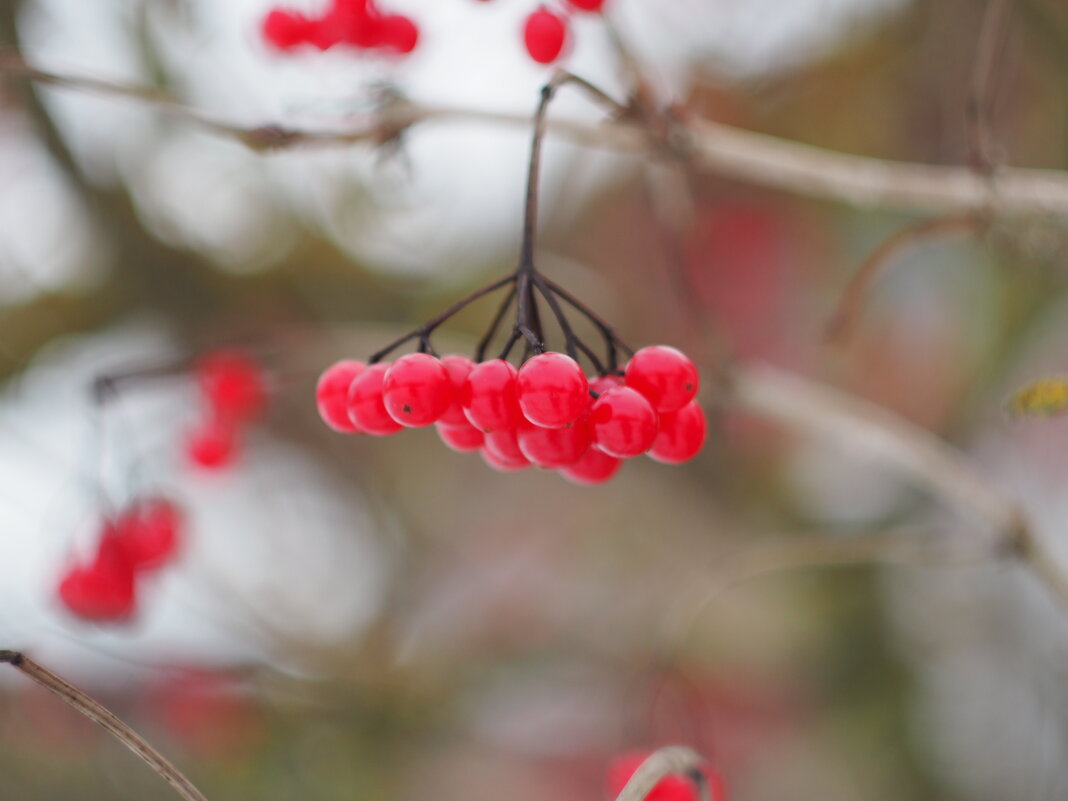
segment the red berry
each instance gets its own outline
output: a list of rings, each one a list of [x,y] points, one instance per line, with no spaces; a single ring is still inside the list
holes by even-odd
[[[678,464],[693,458],[700,450],[706,438],[707,426],[704,412],[694,400],[678,411],[660,415],[660,430],[648,454],[652,458],[663,463]]]
[[[469,421],[476,427],[485,432],[514,428],[522,418],[517,399],[516,368],[501,358],[477,364],[471,371],[461,391],[460,400]]]
[[[516,429],[503,429],[485,434],[484,448],[502,461],[511,462],[529,462],[523,454],[519,446]]]
[[[524,24],[523,33],[524,44],[528,53],[533,60],[542,64],[548,64],[556,60],[562,54],[567,36],[567,25],[561,17],[541,7],[528,16]]]
[[[606,482],[613,477],[622,464],[621,460],[591,446],[577,462],[559,469],[560,474],[574,483],[582,485],[594,485]]]
[[[262,24],[262,33],[267,42],[279,49],[287,50],[307,41],[310,30],[310,21],[298,13],[279,9],[275,9],[268,13]]]
[[[390,416],[385,406],[383,396],[383,385],[385,376],[391,365],[387,362],[377,362],[366,367],[353,381],[349,388],[348,399],[348,410],[352,424],[361,431],[376,436],[386,436],[399,431],[404,427]]]
[[[157,568],[174,558],[179,548],[182,524],[182,514],[174,503],[162,497],[151,497],[137,501],[120,515],[115,525],[115,535],[136,570],[149,570]]]
[[[383,382],[383,398],[386,410],[392,418],[405,427],[423,427],[437,421],[451,405],[454,395],[451,378],[438,358],[425,353],[413,353],[401,357],[386,371]]]
[[[125,621],[132,616],[135,606],[135,586],[134,567],[126,551],[114,535],[113,527],[109,525],[105,530],[93,560],[88,565],[71,567],[61,579],[58,589],[59,599],[72,614],[86,621],[111,622]]]
[[[606,0],[566,0],[574,8],[584,11],[595,12],[602,11]]]
[[[634,457],[646,452],[652,445],[658,434],[658,416],[649,401],[634,389],[627,387],[618,387],[605,392],[591,405],[590,422],[593,439],[599,449],[612,456],[625,459]]]
[[[316,391],[316,401],[319,414],[323,421],[334,430],[343,433],[358,433],[359,429],[353,424],[348,414],[348,392],[353,380],[362,372],[366,364],[357,360],[342,360],[328,367],[321,375],[318,381]]]
[[[196,371],[201,390],[217,416],[236,422],[243,422],[255,417],[263,410],[266,400],[266,389],[262,369],[253,358],[241,350],[227,349],[206,354],[197,362]]]
[[[625,377],[627,386],[633,387],[650,401],[657,412],[673,412],[679,410],[693,399],[698,391],[699,377],[697,369],[691,360],[680,351],[668,346],[657,345],[643,348],[636,352],[626,366]]]
[[[414,50],[418,42],[419,33],[417,27],[410,18],[400,15],[385,15],[378,22],[380,41],[382,45],[399,53],[406,54]]]
[[[186,442],[186,454],[194,465],[207,469],[220,469],[229,466],[235,459],[238,449],[238,434],[235,425],[228,420],[214,417],[190,433]]]
[[[548,352],[537,355],[525,362],[518,372],[517,385],[519,406],[525,418],[536,425],[548,428],[559,428],[576,420],[589,408],[590,400],[587,378],[576,361],[565,354]]]
[[[558,468],[575,464],[587,451],[590,445],[590,430],[585,416],[565,427],[552,429],[540,427],[530,423],[521,424],[517,432],[517,439],[521,453],[532,463],[543,468]]]
[[[646,801],[698,801],[699,797],[695,785],[690,779],[679,776],[671,775],[659,781],[645,797]],[[607,777],[608,792],[611,797],[616,797],[640,766],[650,756],[649,752],[632,752],[617,757],[609,766]],[[722,780],[717,771],[701,768],[708,783],[710,798],[714,801],[725,801],[726,795]]]
[[[446,425],[455,426],[469,423],[460,401],[464,384],[475,364],[472,360],[462,355],[450,354],[441,358],[441,363],[449,375],[454,391],[454,401],[438,421]]]
[[[530,462],[523,458],[516,460],[503,459],[492,451],[484,447],[480,452],[484,461],[492,468],[501,472],[512,472],[524,469],[530,467]]]
[[[459,452],[470,452],[482,449],[484,442],[484,434],[465,420],[462,424],[454,425],[446,425],[439,421],[435,426],[440,438],[450,448]]]
[[[624,380],[622,376],[613,374],[602,375],[589,381],[589,386],[590,390],[598,395],[600,395],[611,389],[624,386]]]

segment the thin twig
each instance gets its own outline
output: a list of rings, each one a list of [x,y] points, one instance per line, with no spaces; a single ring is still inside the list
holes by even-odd
[[[20,652],[0,649],[0,663],[10,664],[36,683],[54,694],[83,715],[102,727],[125,745],[169,783],[185,801],[206,801],[205,796],[173,765],[140,736],[109,710],[81,690]]]
[[[973,168],[982,175],[990,175],[995,168],[994,141],[991,124],[996,68],[1007,38],[1009,14],[1012,0],[988,0],[979,36],[968,98],[965,107],[965,123],[970,162]]]
[[[661,748],[649,755],[636,770],[617,796],[615,801],[643,801],[660,781],[669,776],[676,775],[693,780],[700,772],[703,761],[701,757],[691,749],[683,746],[669,746]]]
[[[965,213],[925,219],[899,229],[888,237],[864,259],[841,294],[838,304],[826,327],[826,336],[829,341],[844,341],[852,333],[863,306],[864,300],[877,277],[890,265],[895,257],[908,248],[929,240],[970,234],[981,229],[986,223],[986,218],[978,213]]]

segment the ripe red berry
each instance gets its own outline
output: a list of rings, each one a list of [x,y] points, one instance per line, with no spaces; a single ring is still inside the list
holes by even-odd
[[[471,452],[481,449],[484,444],[484,434],[465,420],[462,424],[452,425],[447,425],[439,421],[435,426],[440,438],[450,448],[459,452]]]
[[[589,389],[596,394],[600,395],[611,389],[624,386],[624,380],[622,376],[613,374],[606,374],[608,375],[599,376],[589,381]]]
[[[636,352],[626,366],[625,377],[627,386],[633,387],[650,401],[657,412],[673,412],[679,410],[693,399],[698,391],[699,377],[697,369],[691,360],[680,351],[668,346],[657,345],[643,348]]]
[[[549,429],[529,423],[521,424],[516,433],[520,451],[532,463],[543,468],[558,468],[575,464],[588,450],[591,442],[588,422],[585,416],[565,427]]]
[[[174,503],[163,497],[151,497],[138,500],[121,514],[117,520],[114,529],[116,539],[125,551],[135,570],[151,570],[162,566],[174,558],[179,550],[183,515]]]
[[[429,425],[438,420],[453,402],[454,393],[450,376],[438,358],[425,353],[413,353],[401,357],[386,371],[383,381],[383,398],[386,410],[392,418],[405,427],[420,427]]]
[[[475,366],[474,361],[462,355],[450,354],[441,358],[441,362],[450,377],[454,392],[454,401],[438,421],[443,424],[453,426],[469,423],[460,402],[464,384],[471,371]]]
[[[404,427],[391,417],[385,406],[383,396],[383,386],[385,375],[391,365],[387,362],[379,362],[367,366],[353,381],[349,388],[348,401],[348,410],[351,421],[360,431],[377,436],[386,436],[399,431]]]
[[[579,364],[566,354],[549,352],[537,355],[526,361],[518,371],[517,384],[519,406],[525,418],[533,424],[548,428],[559,428],[577,420],[590,406],[588,381]]]
[[[407,54],[414,50],[418,42],[419,33],[417,27],[411,19],[402,15],[384,15],[377,23],[381,45],[402,54]]]
[[[126,551],[113,534],[112,527],[107,526],[92,561],[88,565],[71,567],[61,579],[58,589],[59,599],[69,612],[83,620],[99,622],[115,622],[127,620],[134,612],[136,599],[134,568]]]
[[[262,24],[262,32],[266,41],[278,49],[287,50],[307,41],[310,30],[310,22],[301,14],[287,10],[275,9],[268,13]]]
[[[542,64],[549,64],[558,59],[564,48],[567,36],[567,26],[563,19],[543,7],[539,7],[527,17],[523,30],[523,38],[525,47],[532,60]]]
[[[645,797],[646,801],[698,801],[699,797],[696,788],[690,779],[672,775],[666,777],[656,784]],[[608,794],[613,798],[617,796],[632,776],[650,754],[646,752],[631,752],[618,757],[610,764],[607,775]],[[708,783],[710,801],[725,801],[726,797],[725,788],[721,777],[717,771],[706,768],[700,769]]]
[[[461,392],[460,400],[469,421],[476,427],[485,432],[514,428],[522,418],[517,399],[516,368],[501,358],[477,364],[469,374]]]
[[[196,364],[196,373],[202,391],[217,416],[235,422],[242,422],[252,419],[263,410],[266,400],[266,387],[261,367],[251,356],[238,349],[225,349],[206,354]]]
[[[575,8],[583,11],[594,12],[602,11],[605,4],[605,0],[566,0],[570,5]]]
[[[664,463],[673,464],[682,463],[692,458],[699,452],[705,441],[707,430],[706,418],[702,409],[694,400],[676,412],[661,414],[659,432],[648,454],[651,458]]]
[[[207,422],[190,432],[186,441],[186,452],[189,459],[196,466],[211,470],[224,468],[233,463],[238,451],[238,434],[236,426],[230,421],[213,416]]]
[[[342,360],[330,366],[321,375],[316,386],[316,401],[319,414],[323,421],[334,430],[343,433],[358,433],[359,429],[352,423],[348,413],[348,392],[353,381],[366,367],[365,363],[357,360]]]
[[[529,462],[523,454],[519,446],[516,429],[503,429],[485,434],[484,443],[484,449],[490,452],[501,460],[507,462]]]
[[[524,458],[514,460],[502,458],[494,452],[484,447],[480,452],[483,459],[489,466],[498,471],[503,472],[513,472],[530,467],[530,462]]]
[[[591,446],[577,462],[559,469],[559,473],[572,482],[581,485],[594,485],[604,483],[613,477],[622,464],[621,460]]]
[[[593,440],[599,449],[612,456],[625,459],[634,457],[646,452],[652,445],[658,433],[658,416],[649,401],[642,395],[630,387],[616,387],[605,392],[591,405],[590,422]]]

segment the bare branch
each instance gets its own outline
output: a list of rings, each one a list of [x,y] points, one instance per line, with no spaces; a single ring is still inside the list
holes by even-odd
[[[8,663],[32,680],[57,696],[80,713],[105,729],[137,755],[170,784],[185,801],[207,801],[205,797],[184,775],[146,741],[110,711],[83,691],[75,687],[57,675],[18,651],[0,650],[0,663]]]
[[[617,796],[616,801],[643,801],[658,783],[667,776],[678,775],[702,783],[700,770],[703,760],[695,751],[682,746],[668,746],[653,752],[637,769]]]

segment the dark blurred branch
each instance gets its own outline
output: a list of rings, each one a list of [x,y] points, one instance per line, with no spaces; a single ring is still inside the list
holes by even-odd
[[[0,649],[0,662],[9,664],[33,681],[58,697],[86,717],[99,725],[125,745],[169,783],[185,801],[207,801],[205,797],[185,776],[139,735],[109,710],[81,690],[20,652]]]
[[[994,142],[991,125],[995,77],[998,73],[997,67],[1003,52],[1008,31],[1008,23],[1011,0],[988,0],[978,41],[969,94],[965,109],[966,133],[971,164],[976,171],[984,175],[992,173],[995,167]]]
[[[695,169],[774,189],[861,206],[955,213],[985,210],[1005,215],[1045,214],[1068,217],[1068,171],[1004,168],[988,179],[970,168],[898,162],[845,154],[703,120],[675,120],[664,136],[651,137],[643,121],[626,118],[597,123],[555,120],[547,127],[555,134],[581,144],[626,152],[663,154],[667,150],[690,163]],[[258,151],[305,145],[383,144],[413,125],[432,121],[478,123],[530,127],[528,115],[414,103],[400,98],[390,98],[377,110],[331,130],[311,130],[272,125],[241,127],[184,106],[155,90],[60,74],[31,67],[9,53],[0,57],[0,73],[66,88],[128,97],[233,138]]]

